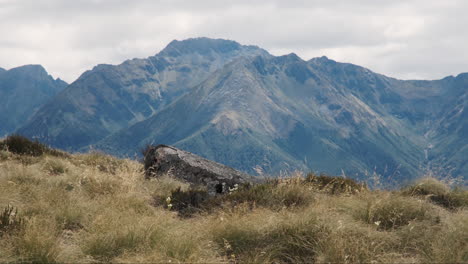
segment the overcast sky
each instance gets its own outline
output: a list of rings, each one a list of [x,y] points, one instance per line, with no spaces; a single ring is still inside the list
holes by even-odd
[[[468,71],[468,0],[299,0],[238,0],[234,1],[214,0],[0,0],[0,67],[7,69],[26,64],[41,64],[54,76],[72,82],[83,72],[100,63],[119,64],[125,60],[137,57],[143,58],[156,54],[172,40],[203,36],[235,40],[243,44],[252,44],[264,48],[274,55],[282,55],[293,52],[306,60],[323,55],[338,61],[354,63],[386,75],[403,79],[436,79]]]

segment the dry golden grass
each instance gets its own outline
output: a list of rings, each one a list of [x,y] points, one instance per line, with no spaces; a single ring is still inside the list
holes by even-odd
[[[468,218],[466,190],[453,190],[433,179],[427,179],[398,191],[371,191],[346,179],[317,177],[307,179],[295,178],[271,182],[245,189],[241,188],[229,195],[210,200],[204,206],[213,205],[210,211],[202,209],[182,219],[174,208],[169,209],[167,204],[155,203],[155,197],[168,198],[178,187],[183,192],[189,190],[189,186],[166,175],[158,179],[144,180],[142,164],[134,161],[117,159],[100,153],[56,156],[46,154],[36,157],[14,154],[3,149],[0,153],[0,212],[10,205],[19,211],[17,216],[24,220],[18,228],[4,228],[0,235],[0,262],[120,262],[124,263],[179,262],[321,262],[344,263],[368,262],[399,263],[457,263],[468,262]],[[450,201],[450,207],[432,197],[437,197]]]

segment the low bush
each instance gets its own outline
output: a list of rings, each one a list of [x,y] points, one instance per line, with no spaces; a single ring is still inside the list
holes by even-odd
[[[39,156],[44,154],[48,154],[54,156],[62,157],[67,156],[66,154],[57,150],[51,148],[37,141],[38,140],[33,141],[21,135],[14,134],[9,136],[0,143],[0,149],[6,150],[12,153],[20,155]]]
[[[25,137],[18,135],[9,135],[4,141],[0,143],[0,147],[11,152],[16,154],[23,155],[39,156],[45,153],[47,147],[37,141],[32,141]]]

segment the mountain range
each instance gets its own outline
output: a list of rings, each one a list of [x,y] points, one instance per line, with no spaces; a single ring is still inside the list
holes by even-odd
[[[297,169],[321,171],[361,178],[376,174],[399,181],[405,181],[418,177],[428,169],[466,178],[468,173],[468,115],[466,111],[468,89],[468,73],[439,80],[399,80],[375,73],[357,65],[342,63],[323,57],[304,60],[294,54],[275,56],[256,46],[246,46],[230,40],[197,38],[180,41],[173,41],[159,53],[145,59],[128,60],[119,65],[99,65],[86,72],[65,88],[59,85],[40,108],[26,111],[32,114],[20,120],[3,133],[16,132],[62,149],[73,151],[97,149],[116,155],[133,157],[147,144],[163,144],[172,145],[253,174],[276,174]],[[4,71],[0,71],[0,85],[3,79]],[[22,90],[14,85],[9,89]]]

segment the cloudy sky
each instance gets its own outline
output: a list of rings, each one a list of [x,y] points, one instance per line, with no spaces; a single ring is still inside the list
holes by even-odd
[[[84,71],[100,63],[118,64],[127,59],[138,57],[143,58],[156,54],[172,40],[203,36],[236,40],[240,43],[258,45],[276,56],[294,52],[306,60],[315,57],[325,55],[338,61],[349,62],[367,67],[374,71],[402,79],[435,79],[468,71],[468,0],[322,0],[184,0],[0,0],[0,67],[7,69],[26,64],[41,64],[54,76],[72,82]]]

